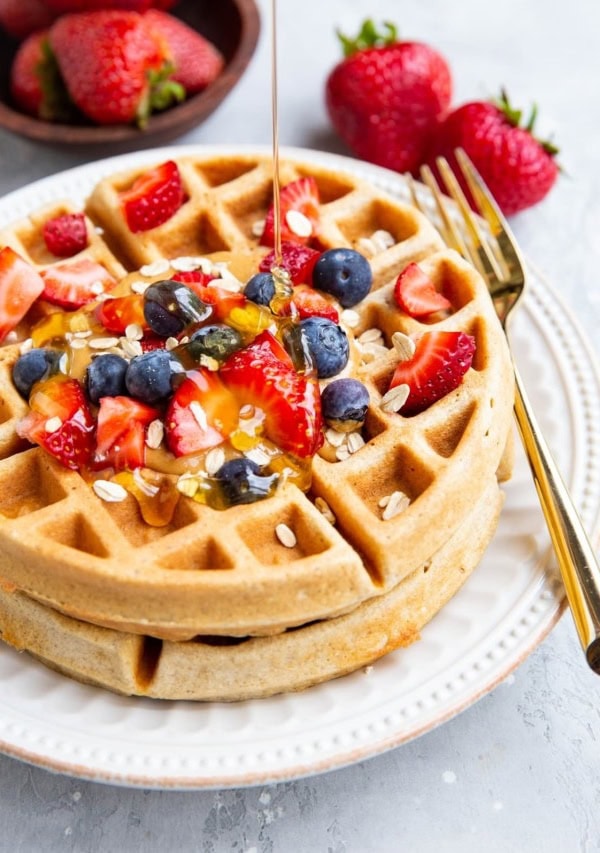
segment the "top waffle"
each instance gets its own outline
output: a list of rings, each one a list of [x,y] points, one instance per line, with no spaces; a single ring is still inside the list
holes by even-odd
[[[351,175],[292,161],[282,164],[281,184],[309,174],[317,180],[321,199],[319,240],[323,247],[350,247],[369,252],[374,281],[370,294],[345,317],[353,348],[349,372],[363,381],[371,394],[367,416],[358,439],[344,445],[328,433],[323,450],[313,461],[311,488],[305,493],[290,480],[271,497],[257,503],[217,510],[182,495],[168,524],[156,527],[143,521],[133,496],[117,503],[101,499],[78,472],[65,469],[41,449],[18,439],[15,427],[28,408],[11,382],[11,371],[20,351],[18,341],[0,351],[3,422],[0,428],[0,541],[3,557],[0,572],[5,584],[69,615],[99,625],[171,640],[185,640],[202,634],[235,637],[269,634],[342,614],[393,589],[416,568],[425,565],[459,529],[495,479],[507,439],[512,413],[512,377],[506,343],[485,287],[477,273],[457,255],[445,249],[433,227],[419,213]],[[256,223],[264,217],[272,198],[272,173],[270,161],[253,155],[178,159],[187,200],[165,224],[134,235],[120,212],[119,193],[131,186],[143,168],[101,180],[86,203],[89,245],[85,252],[121,281],[114,293],[127,294],[155,280],[167,278],[188,259],[202,255],[227,263],[240,279],[267,251],[258,246]],[[414,417],[402,417],[380,405],[400,356],[391,338],[397,331],[413,337],[432,329],[463,330],[476,339],[476,357],[458,389]],[[453,307],[442,319],[418,321],[399,310],[392,297],[395,279],[410,261],[418,261]],[[40,223],[68,205],[36,212],[0,234],[0,246],[10,246],[39,270],[56,264],[40,240]],[[391,495],[402,512],[389,509]],[[383,242],[372,235],[389,234]]]

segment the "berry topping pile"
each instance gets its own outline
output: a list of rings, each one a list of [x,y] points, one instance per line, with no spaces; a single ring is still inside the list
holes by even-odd
[[[336,462],[364,446],[362,431],[372,399],[360,377],[361,364],[367,364],[369,347],[389,353],[380,330],[352,331],[353,309],[371,292],[372,268],[363,255],[351,248],[318,249],[319,206],[307,206],[306,178],[283,188],[289,220],[296,228],[295,211],[311,220],[314,235],[284,242],[277,266],[274,250],[255,262],[247,281],[238,281],[223,260],[185,257],[146,267],[118,283],[84,253],[38,272],[10,248],[0,251],[0,323],[6,337],[24,319],[30,333],[13,368],[13,383],[31,409],[18,425],[18,433],[94,483],[96,493],[108,500],[132,494],[149,524],[167,525],[180,494],[218,509],[260,500],[288,480],[305,490],[310,486],[311,457],[333,446]],[[463,333],[432,331],[413,341],[397,332],[389,346],[401,356],[388,392],[399,403],[385,409],[393,415],[415,415],[458,386],[474,355],[474,340]],[[423,318],[452,312],[451,302],[416,264],[410,264],[400,275],[389,297],[406,315]],[[42,230],[57,236],[58,250],[70,241],[64,235],[81,233],[79,215],[50,220]],[[148,170],[124,195],[130,202],[141,187],[154,187],[171,163]],[[150,203],[139,217],[124,203],[122,212],[132,231],[156,209]],[[42,318],[29,324],[30,309]]]

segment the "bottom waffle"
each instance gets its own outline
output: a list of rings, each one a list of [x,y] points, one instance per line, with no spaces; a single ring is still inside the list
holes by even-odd
[[[320,682],[342,676],[418,639],[420,631],[440,609],[455,594],[479,562],[496,529],[503,499],[495,477],[483,491],[480,499],[459,528],[424,566],[420,567],[388,593],[364,603],[346,615],[297,628],[275,636],[238,639],[199,637],[187,642],[164,641],[99,627],[64,615],[6,587],[0,589],[0,637],[18,650],[26,650],[45,664],[73,678],[124,694],[176,700],[228,701],[266,697],[278,693],[302,690]]]

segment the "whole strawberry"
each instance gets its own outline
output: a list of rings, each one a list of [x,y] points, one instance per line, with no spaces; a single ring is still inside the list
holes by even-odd
[[[559,150],[551,143],[538,140],[534,135],[535,106],[525,126],[521,126],[522,112],[512,108],[506,93],[502,92],[498,101],[475,101],[463,105],[449,114],[439,129],[430,158],[431,164],[435,170],[435,157],[439,155],[447,158],[459,177],[461,172],[456,166],[454,152],[456,148],[463,148],[473,162],[505,214],[512,215],[541,201],[551,189],[557,179],[559,168],[555,158]]]
[[[38,69],[44,61],[44,45],[47,40],[47,31],[41,30],[28,36],[20,45],[11,66],[10,77],[10,87],[11,95],[16,105],[25,112],[35,116],[41,116],[43,111],[44,95]]]
[[[171,58],[167,46],[146,27],[143,16],[135,12],[111,10],[67,14],[59,18],[50,29],[49,41],[71,99],[86,117],[99,124],[122,124],[135,122],[143,127],[153,109],[163,109],[186,95],[180,86],[169,79]]]
[[[56,63],[48,44],[48,31],[43,29],[33,33],[23,40],[16,51],[10,70],[10,92],[12,101],[20,110],[42,119],[69,121],[75,118],[75,110],[69,98]]]
[[[38,30],[49,26],[56,16],[42,0],[0,0],[0,28],[4,29],[13,38],[21,40]]]
[[[423,160],[439,121],[443,118],[450,104],[452,85],[450,70],[444,58],[435,50],[423,43],[397,41],[396,27],[386,22],[387,35],[383,36],[378,33],[372,21],[366,21],[357,39],[352,40],[340,35],[346,58],[333,69],[326,82],[326,105],[331,120],[338,133],[356,155],[363,159],[402,172],[415,170]]]
[[[143,12],[150,8],[159,4],[153,0],[41,0],[49,9],[59,14],[97,10],[108,9],[116,9]]]
[[[212,43],[179,19],[159,9],[153,8],[146,12],[144,19],[146,23],[159,37],[165,39],[172,57],[173,69],[172,78],[183,86],[187,94],[199,93],[218,76],[224,65],[223,56]]]

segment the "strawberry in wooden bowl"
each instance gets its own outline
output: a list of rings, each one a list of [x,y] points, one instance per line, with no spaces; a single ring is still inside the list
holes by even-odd
[[[5,24],[0,1],[0,62],[7,85],[0,97],[0,125],[27,137],[53,143],[91,144],[110,143],[123,149],[169,141],[199,123],[216,108],[241,77],[256,47],[260,23],[254,0],[227,0],[218,4],[188,0],[175,4],[161,0],[132,0],[117,4],[111,0],[95,0],[83,10],[78,0],[38,0],[50,14],[44,14],[34,32],[27,34],[28,23],[20,23],[19,36],[14,37],[20,22]]]

